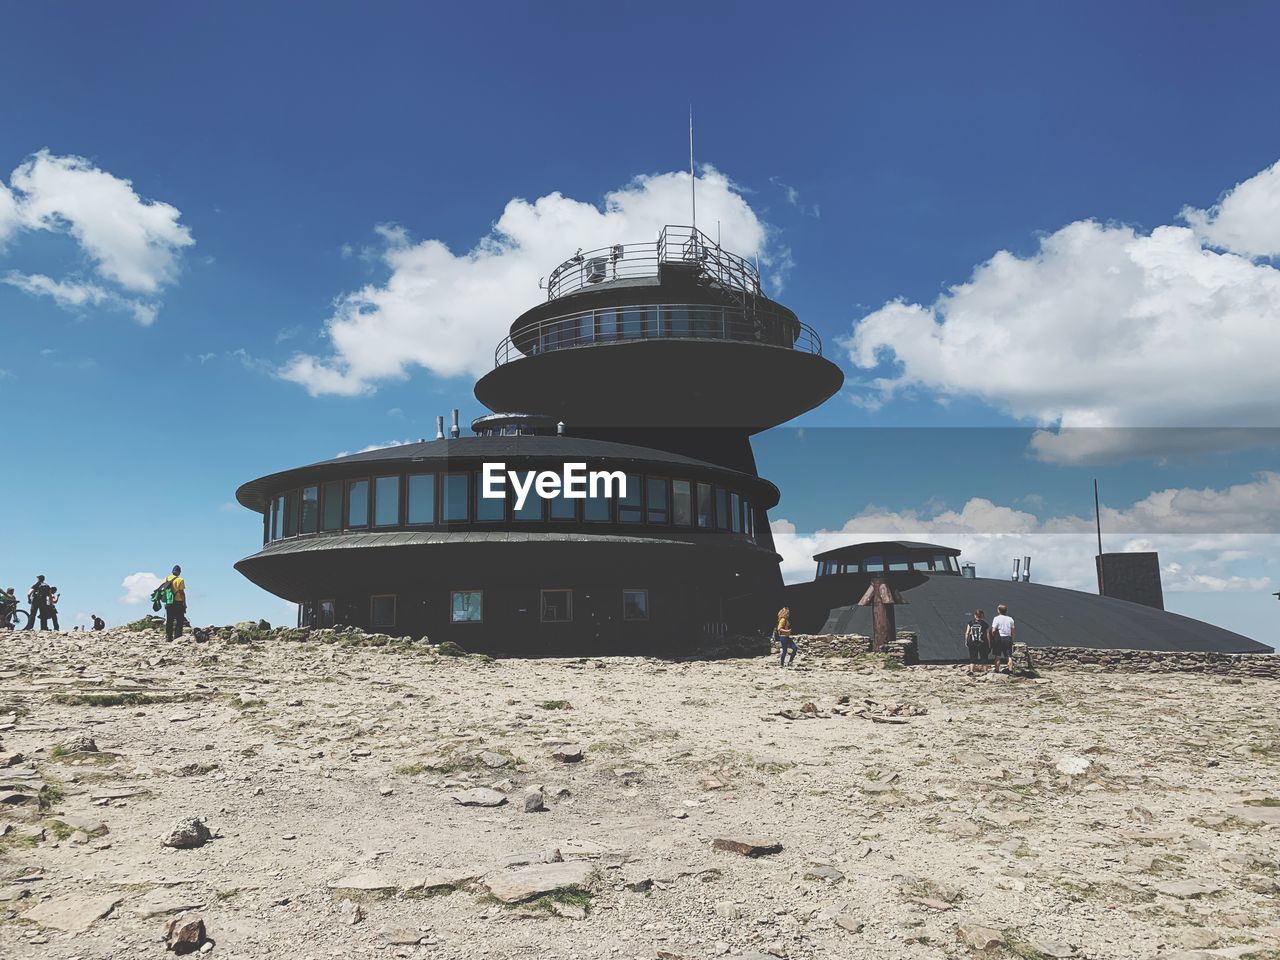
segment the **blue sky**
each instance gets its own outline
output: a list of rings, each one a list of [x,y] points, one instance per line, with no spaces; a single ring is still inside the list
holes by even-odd
[[[230,565],[254,549],[261,526],[232,496],[244,479],[366,446],[429,435],[437,412],[480,413],[470,388],[506,311],[537,300],[536,278],[590,237],[684,217],[685,110],[695,109],[707,225],[719,213],[729,242],[761,253],[779,296],[818,330],[850,382],[846,393],[804,418],[805,434],[760,438],[760,467],[785,493],[774,519],[794,525],[789,570],[823,537],[853,526],[948,530],[988,566],[1012,549],[1045,557],[1046,577],[1079,586],[1083,541],[989,541],[989,533],[1072,538],[1071,518],[1087,517],[1095,474],[1115,515],[1116,549],[1150,539],[1167,563],[1171,607],[1275,640],[1275,445],[1208,437],[1165,450],[1150,428],[1276,426],[1280,390],[1266,373],[1276,337],[1280,199],[1267,174],[1280,158],[1271,102],[1280,74],[1273,47],[1280,16],[1274,5],[1241,3],[1224,10],[1180,3],[1122,5],[732,5],[574,10],[518,5],[220,5],[216,7],[30,5],[6,11],[2,106],[0,178],[20,205],[7,233],[0,212],[0,404],[13,441],[0,489],[6,519],[0,581],[24,589],[39,571],[63,588],[65,612],[133,617],[121,580],[182,562],[191,577],[193,620],[282,619],[284,605],[241,580]],[[369,312],[386,345],[377,355],[345,353],[329,334]],[[1032,447],[1035,427],[1102,427],[1088,452]],[[874,448],[891,464],[891,480],[851,468]],[[460,294],[469,278],[513,288],[489,301]],[[499,223],[505,251],[466,258]],[[426,276],[453,293],[419,300],[412,281]],[[137,214],[143,238],[102,226]],[[816,462],[830,462],[841,483],[814,484]],[[615,197],[616,217],[584,210]],[[978,498],[1020,516],[965,507]],[[137,203],[106,189],[128,180]]]

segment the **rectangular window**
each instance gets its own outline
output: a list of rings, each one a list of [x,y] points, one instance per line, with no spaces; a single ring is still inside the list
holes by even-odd
[[[292,537],[297,534],[299,517],[299,495],[297,491],[286,493],[285,501],[286,505],[283,536]]]
[[[310,601],[304,601],[298,605],[298,627],[312,627],[316,626],[315,617],[315,604]]]
[[[649,617],[648,591],[644,589],[623,589],[623,621],[647,621]]]
[[[271,531],[271,539],[274,540],[280,539],[283,534],[283,524],[285,513],[285,497],[281,495],[275,498],[273,505],[271,522],[272,526]]]
[[[617,317],[614,309],[596,310],[596,321],[599,340],[609,341],[617,339]]]
[[[271,523],[271,516],[272,510],[269,504],[263,515],[263,544],[269,543],[271,531],[270,529]]]
[[[697,528],[708,529],[713,528],[714,524],[712,509],[712,486],[708,484],[699,482],[696,487],[697,497]]]
[[[395,626],[396,618],[396,595],[376,595],[371,598],[370,623],[372,628],[389,628]]]
[[[691,483],[686,480],[672,480],[672,522],[677,525],[688,526],[692,524]]]
[[[572,589],[543,589],[541,593],[541,622],[568,622],[573,620],[573,610],[572,605],[573,593]]]
[[[610,499],[605,496],[589,496],[583,502],[583,520],[589,522],[610,522],[611,516]],[[597,484],[598,489],[603,490],[604,484]]]
[[[741,499],[739,494],[735,493],[730,493],[730,519],[732,532],[737,533],[741,533]]]
[[[314,534],[318,531],[319,511],[319,486],[309,486],[303,488],[301,498],[301,514],[299,532],[303,534]]]
[[[623,337],[629,339],[638,339],[645,335],[645,307],[630,307],[623,310],[621,328]]]
[[[754,540],[755,533],[754,522],[754,511],[751,504],[744,499],[742,504],[743,508],[743,530],[747,537]]]
[[[672,337],[687,337],[690,331],[689,326],[689,313],[687,305],[674,305],[662,307],[665,317],[666,335]]]
[[[457,522],[466,522],[469,518],[469,475],[465,473],[445,475],[442,494],[442,519],[444,523]]]
[[[539,521],[543,519],[543,502],[531,485],[523,505],[520,509],[515,509],[513,500],[512,519],[519,521]],[[520,484],[531,483],[536,471],[523,471],[520,477]]]
[[[729,505],[728,490],[718,486],[715,489],[716,517],[717,529],[722,530],[728,530],[731,528],[728,505]]]
[[[400,476],[385,476],[374,479],[374,525],[382,527],[397,526],[400,521],[399,501],[400,487]]]
[[[435,520],[435,474],[410,474],[408,480],[407,523],[413,525],[433,524]]]
[[[576,505],[577,501],[567,498],[563,488],[549,502],[550,519],[554,521],[572,521],[576,519]]]
[[[455,623],[482,622],[483,616],[483,592],[479,590],[471,590],[467,591],[451,591],[451,621]]]
[[[321,530],[327,532],[340,530],[342,525],[343,485],[341,481],[331,481],[325,483],[322,488],[321,511]]]
[[[322,628],[333,627],[336,622],[336,604],[334,600],[321,600],[319,606],[319,622],[318,626]]]
[[[347,493],[348,500],[347,517],[347,527],[351,528],[366,527],[369,521],[369,480],[355,480],[348,482]]]
[[[664,478],[647,477],[646,484],[647,522],[651,524],[666,524],[670,522],[668,485],[668,481]]]
[[[474,515],[477,522],[500,522],[505,519],[506,497],[496,498],[486,498],[483,494],[483,473],[475,473],[474,483],[476,492],[476,498]]]
[[[643,521],[642,502],[642,478],[637,475],[627,474],[625,495],[618,498],[618,523],[639,523]]]

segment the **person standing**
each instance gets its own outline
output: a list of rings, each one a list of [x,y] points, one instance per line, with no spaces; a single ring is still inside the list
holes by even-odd
[[[57,607],[60,600],[60,595],[56,586],[51,585],[49,589],[49,595],[47,603],[47,608],[49,617],[52,621],[54,631],[60,631],[60,626],[58,618]]]
[[[977,609],[972,612],[972,617],[965,627],[964,640],[969,657],[969,662],[967,670],[967,675],[973,675],[978,672],[985,673],[991,629],[990,625],[985,619],[985,612],[981,609]]]
[[[789,616],[789,607],[783,607],[778,612],[775,634],[778,639],[780,651],[780,668],[785,668],[789,664],[793,665],[799,647],[792,638],[792,631]],[[790,659],[787,658],[788,647],[790,650]]]
[[[1006,660],[1006,673],[1013,673],[1013,645],[1015,641],[1016,628],[1014,619],[1008,615],[1008,606],[1002,603],[997,605],[997,616],[992,620],[991,629],[992,649],[995,666],[998,672],[1001,659]]]
[[[38,575],[36,581],[29,590],[27,596],[30,606],[27,625],[24,630],[32,630],[37,616],[41,622],[41,630],[48,630],[48,615],[47,605],[50,592],[50,587],[45,581],[44,575]]]
[[[179,564],[172,567],[172,573],[160,584],[166,612],[166,639],[171,641],[181,637],[186,619],[186,586]]]

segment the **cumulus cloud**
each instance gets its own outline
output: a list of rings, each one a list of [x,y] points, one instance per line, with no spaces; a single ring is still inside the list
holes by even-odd
[[[156,317],[158,293],[177,278],[182,250],[195,242],[188,227],[179,223],[180,211],[168,203],[141,198],[129,180],[119,178],[80,157],[54,155],[44,149],[28,158],[12,172],[8,187],[0,182],[0,244],[11,250],[14,240],[27,230],[69,234],[86,257],[95,280],[89,281],[73,276],[59,281],[44,275],[11,271],[3,281],[32,294],[49,296],[64,309],[103,305],[129,312],[144,326]]]
[[[492,228],[473,249],[459,254],[437,239],[414,241],[402,226],[379,226],[379,258],[388,278],[339,297],[324,328],[332,351],[326,356],[298,353],[278,372],[281,377],[303,385],[312,394],[357,395],[371,391],[379,381],[404,379],[412,368],[421,367],[441,376],[481,375],[494,365],[494,349],[515,317],[539,300],[538,281],[577,250],[653,240],[663,225],[688,221],[690,181],[687,172],[642,176],[607,194],[601,206],[552,193],[534,200],[511,199]],[[732,182],[712,167],[704,167],[697,182],[699,221],[704,225],[719,221],[723,246],[746,257],[759,256],[775,285],[783,279],[790,260]]]
[[[1255,258],[1280,256],[1280,160],[1270,167],[1231,189],[1213,206],[1207,210],[1185,207],[1181,215],[1206,245]]]
[[[1280,204],[1256,230],[1242,212],[1272,203],[1276,167],[1233,189],[1213,211],[1185,213],[1192,227],[1162,225],[1147,233],[1122,224],[1077,221],[1041,238],[1037,251],[1025,257],[1003,250],[976,268],[968,281],[951,287],[929,305],[895,300],[862,318],[841,343],[856,366],[881,373],[867,382],[863,403],[877,404],[903,392],[928,391],[943,399],[969,395],[1010,416],[1049,428],[1260,427],[1280,421],[1280,383],[1264,359],[1280,355],[1280,268],[1251,259],[1255,252],[1268,249],[1267,229],[1280,229]],[[1046,459],[1070,460],[1081,441],[1091,456],[1132,452],[1122,435],[1100,432],[1087,440],[1056,443],[1050,431],[1040,437],[1032,452]]]
[[[335,459],[356,454],[370,452],[377,450],[386,449],[418,442],[417,440],[409,439],[402,440],[392,440],[380,443],[376,443],[368,445],[356,451],[341,451],[335,455]]]
[[[1124,508],[1102,506],[1104,548],[1109,552],[1158,551],[1161,557],[1166,592],[1258,591],[1271,582],[1256,571],[1280,554],[1280,473],[1261,473],[1251,481],[1219,489],[1171,488],[1154,492]],[[792,582],[812,577],[814,554],[848,544],[885,539],[914,539],[939,542],[962,549],[962,560],[975,563],[981,576],[1011,577],[1014,558],[1032,556],[1034,580],[1081,590],[1096,590],[1094,518],[1066,515],[1041,518],[1031,512],[973,497],[958,510],[887,510],[871,506],[836,529],[801,532],[786,518],[771,523],[786,579]]]
[[[125,577],[120,584],[126,592],[119,598],[120,602],[131,605],[138,604],[148,601],[152,593],[162,583],[162,578],[151,572],[136,572]]]

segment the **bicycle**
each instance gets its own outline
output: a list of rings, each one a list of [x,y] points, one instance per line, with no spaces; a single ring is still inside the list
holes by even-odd
[[[30,615],[28,611],[15,607],[8,615],[0,619],[0,630],[17,630],[22,629],[26,621],[30,619]]]

